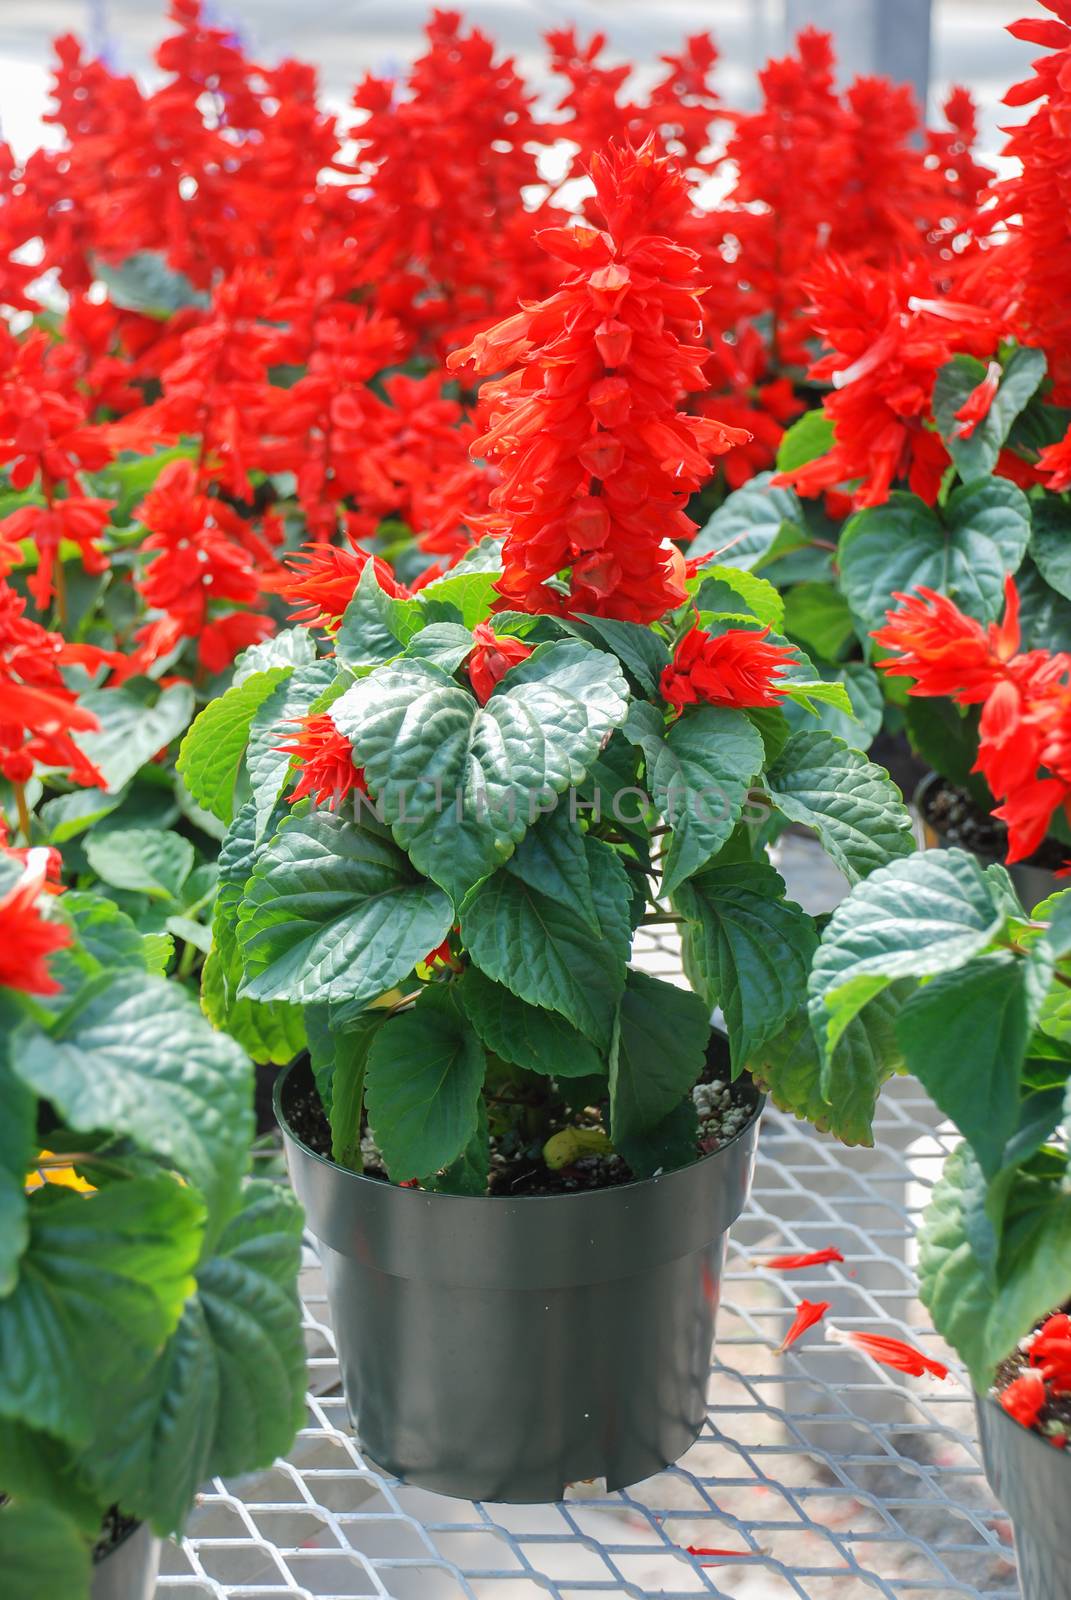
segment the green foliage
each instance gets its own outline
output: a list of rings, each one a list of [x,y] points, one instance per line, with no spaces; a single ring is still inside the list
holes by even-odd
[[[986,376],[986,365],[972,357],[961,355],[954,357],[938,374],[934,390],[933,409],[940,433],[963,481],[968,483],[992,473],[1014,423],[1037,390],[1045,375],[1046,359],[1041,350],[1022,347],[1014,350],[1006,363],[988,413],[975,427],[969,437],[962,437],[955,415],[972,391]]]
[[[807,411],[785,431],[778,449],[776,465],[778,472],[793,472],[810,461],[828,454],[835,442],[833,422],[821,408],[814,408]]]
[[[425,1177],[459,1159],[477,1131],[477,1103],[484,1079],[485,1057],[479,1040],[447,986],[426,987],[413,1009],[386,1021],[376,1033],[367,1056],[366,1087],[370,1129],[395,1182]]]
[[[703,1072],[710,1029],[708,1010],[698,996],[639,971],[630,971],[619,1004],[609,1061],[610,1130],[615,1146],[625,1153],[637,1175],[646,1176],[666,1163],[659,1142],[659,1130],[670,1115],[680,1107]],[[684,1160],[694,1159],[695,1137],[693,1129],[690,1150],[686,1144]],[[653,1136],[656,1146],[645,1159],[644,1143]]]
[[[830,733],[800,731],[791,736],[767,776],[767,792],[772,804],[787,820],[814,829],[835,864],[854,882],[876,868],[915,850],[912,819],[896,786],[886,772]]]
[[[194,696],[189,684],[177,683],[163,690],[149,678],[132,678],[118,688],[89,690],[80,696],[80,704],[99,719],[100,731],[79,733],[75,740],[104,776],[108,792],[113,793],[122,789],[147,762],[185,730],[194,713]]]
[[[802,505],[794,490],[770,487],[771,473],[758,475],[742,488],[730,494],[704,527],[697,534],[688,551],[690,560],[708,556],[725,566],[756,570],[783,550],[809,542]]]
[[[253,716],[275,687],[289,675],[290,667],[279,665],[243,677],[222,695],[208,704],[189,729],[180,747],[177,768],[197,803],[226,824],[233,818],[235,787]]]

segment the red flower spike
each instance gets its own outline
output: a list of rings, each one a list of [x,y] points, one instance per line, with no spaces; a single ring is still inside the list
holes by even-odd
[[[51,632],[24,616],[25,602],[6,582],[0,581],[0,773],[14,784],[26,784],[38,766],[62,771],[75,784],[106,787],[104,777],[76,744],[71,734],[99,730],[98,718],[78,704],[76,697],[66,686],[60,668],[63,663],[84,658],[85,647],[68,646],[59,634]]]
[[[958,410],[954,413],[955,419],[960,425],[956,430],[958,436],[965,439],[972,437],[977,427],[988,415],[998,390],[1002,372],[999,362],[993,361],[989,363],[985,378],[972,390]]]
[[[777,705],[786,687],[777,681],[794,658],[791,648],[764,642],[770,630],[729,629],[717,636],[694,626],[678,645],[671,665],[663,670],[659,689],[664,698],[680,712],[687,705],[701,703],[738,707],[768,707]]]
[[[767,1258],[755,1263],[770,1270],[779,1271],[793,1271],[830,1263],[843,1263],[845,1258],[838,1248],[830,1246],[807,1253],[789,1254]]]
[[[404,597],[408,592],[395,578],[387,563],[360,550],[340,548],[330,545],[305,546],[285,560],[286,574],[272,581],[269,586],[299,608],[292,613],[291,620],[312,627],[332,629],[339,625],[368,561],[374,559],[375,572],[381,588],[392,597]]]
[[[916,1377],[928,1374],[942,1380],[948,1377],[948,1368],[904,1341],[884,1335],[869,1334],[855,1330],[843,1330],[830,1324],[825,1331],[828,1342],[849,1346],[882,1364]]]
[[[474,647],[466,660],[466,669],[474,692],[480,704],[485,705],[496,685],[511,668],[531,655],[533,649],[516,638],[495,634],[488,623],[480,623],[473,631]]]
[[[805,1299],[797,1305],[795,1317],[782,1342],[777,1348],[777,1353],[783,1353],[795,1343],[806,1332],[823,1319],[832,1304],[828,1302],[810,1302]]]
[[[289,755],[300,763],[300,782],[288,799],[292,805],[309,794],[315,802],[335,810],[352,790],[368,794],[363,771],[355,765],[352,744],[339,731],[328,714],[295,719],[298,731],[289,743],[275,747],[282,753]]]
[[[20,861],[23,870],[15,884],[0,896],[0,986],[39,995],[60,993],[61,986],[48,972],[48,956],[72,944],[72,933],[66,926],[46,920],[38,908],[38,897],[52,887],[45,882],[55,853],[40,847],[24,851],[12,851],[3,846],[3,855]]]
[[[1009,1416],[1026,1428],[1033,1428],[1048,1400],[1045,1382],[1040,1371],[1034,1368],[1028,1368],[999,1394],[999,1403]]]

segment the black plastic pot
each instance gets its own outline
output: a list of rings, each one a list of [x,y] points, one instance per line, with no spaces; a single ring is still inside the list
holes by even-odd
[[[604,1476],[610,1489],[638,1482],[678,1459],[696,1439],[705,1415],[705,1396],[727,1232],[745,1204],[753,1168],[761,1107],[731,1143],[688,1167],[648,1181],[568,1195],[470,1198],[398,1187],[345,1170],[304,1146],[287,1124],[288,1083],[301,1084],[296,1063],[279,1080],[275,1099],[292,1181],[320,1247],[347,1402],[364,1448],[375,1462],[409,1482],[458,1497],[519,1503],[557,1501],[571,1482]]]
[[[1009,1514],[1013,1524],[1023,1600],[1071,1600],[1071,1558],[1068,1553],[1069,1515],[1071,1511],[1071,1456],[1013,1420],[993,1399],[975,1396],[976,1411],[986,1473],[992,1489]]]
[[[1034,865],[1029,862],[1019,862],[1006,867],[1024,908],[1029,911],[1066,885],[1051,869]],[[952,848],[952,843],[927,820],[925,809],[926,798],[945,783],[938,773],[930,773],[917,787],[913,799],[921,818],[925,842],[929,848]],[[977,858],[985,867],[995,862],[999,858],[974,851]]]
[[[91,1587],[91,1600],[153,1600],[156,1588],[162,1541],[153,1534],[148,1524],[140,1522],[94,1566]]]

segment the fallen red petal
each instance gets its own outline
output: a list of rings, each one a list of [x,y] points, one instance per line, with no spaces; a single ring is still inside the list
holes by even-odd
[[[778,1353],[784,1352],[792,1345],[809,1329],[821,1320],[830,1308],[830,1302],[810,1302],[803,1299],[797,1306],[795,1318],[778,1349]]]
[[[948,1368],[904,1341],[887,1336],[840,1329],[830,1324],[826,1331],[826,1337],[831,1342],[850,1345],[882,1364],[915,1376],[931,1375],[940,1379],[948,1378]]]
[[[788,1254],[764,1259],[756,1263],[769,1269],[780,1271],[791,1271],[834,1262],[843,1263],[845,1258],[837,1247],[830,1246],[807,1253]]]

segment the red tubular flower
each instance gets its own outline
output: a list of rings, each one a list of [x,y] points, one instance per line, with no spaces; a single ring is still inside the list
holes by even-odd
[[[782,1271],[791,1271],[804,1269],[814,1266],[832,1263],[843,1263],[845,1258],[839,1249],[831,1246],[810,1252],[783,1255],[765,1259],[758,1263],[769,1270]]]
[[[999,362],[989,362],[985,377],[970,393],[955,414],[955,419],[960,425],[956,430],[958,437],[971,438],[978,426],[988,415],[998,390],[1002,371]]]
[[[843,1330],[830,1324],[826,1330],[826,1337],[831,1342],[849,1346],[882,1364],[916,1377],[928,1374],[940,1379],[948,1378],[948,1368],[904,1341],[884,1335],[870,1334],[855,1330]]]
[[[1063,492],[1071,487],[1071,426],[1063,439],[1042,449],[1039,453],[1036,470],[1047,478],[1046,488],[1054,492]]]
[[[710,457],[745,439],[743,433],[677,410],[681,395],[703,389],[706,351],[683,341],[699,324],[698,256],[672,241],[690,216],[687,190],[679,173],[647,144],[640,151],[612,146],[591,162],[597,206],[607,226],[546,229],[539,237],[543,247],[573,270],[554,296],[526,307],[449,358],[452,369],[471,363],[483,374],[514,369],[481,389],[479,417],[486,429],[472,451],[498,462],[503,481],[491,492],[488,526],[505,532],[504,569],[498,588],[508,604],[527,610],[565,609],[643,622],[683,602],[684,592],[670,540],[690,537],[694,527],[683,511],[688,497],[708,477]],[[562,577],[568,586],[564,599],[554,582]]]
[[[1040,1371],[1029,1367],[999,1394],[999,1404],[1020,1425],[1029,1429],[1035,1426],[1048,1399],[1045,1382]]]
[[[688,704],[704,703],[736,707],[768,707],[777,705],[786,688],[776,681],[794,657],[790,648],[765,642],[769,630],[729,629],[718,636],[694,626],[677,645],[672,664],[663,670],[660,687],[663,697],[680,712]]]
[[[14,884],[0,895],[0,986],[39,995],[60,993],[61,985],[49,974],[48,957],[73,943],[71,931],[64,925],[46,920],[38,905],[40,895],[50,890],[46,880],[55,852],[40,848],[23,851],[12,851],[4,847],[1,856],[18,861],[22,869]]]
[[[910,694],[921,697],[951,696],[961,704],[983,703],[1004,675],[1007,662],[1015,655],[1019,644],[1019,596],[1010,574],[1005,581],[1006,612],[1003,624],[985,626],[962,612],[953,601],[923,586],[912,595],[898,593],[899,608],[888,611],[885,625],[871,634],[877,644],[898,654],[876,664],[887,674],[915,678]]]
[[[509,636],[496,635],[488,623],[480,623],[474,630],[474,648],[466,660],[466,669],[474,692],[481,705],[486,703],[497,684],[511,668],[531,654],[533,650],[520,640]]]
[[[0,773],[14,784],[25,785],[38,766],[60,771],[77,784],[106,786],[103,776],[72,739],[72,733],[99,730],[98,718],[81,707],[65,683],[60,670],[61,662],[78,659],[84,647],[68,647],[59,634],[51,633],[23,615],[25,602],[9,585],[0,581]]]
[[[805,1299],[797,1305],[795,1317],[778,1349],[778,1353],[782,1353],[795,1343],[804,1333],[823,1319],[830,1306],[829,1302],[810,1302]]]
[[[408,592],[396,579],[387,563],[360,550],[321,544],[305,547],[285,559],[286,574],[267,584],[299,608],[292,613],[291,620],[316,628],[332,629],[338,626],[356,590],[361,574],[369,560],[373,559],[377,579],[384,592],[395,598],[405,597]]]
[[[275,747],[282,753],[288,754],[300,763],[300,782],[288,799],[291,805],[310,794],[315,803],[327,805],[332,810],[336,809],[351,791],[368,794],[363,771],[355,765],[352,744],[339,731],[329,715],[315,715],[294,720],[298,731],[289,743]]]

